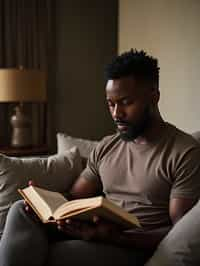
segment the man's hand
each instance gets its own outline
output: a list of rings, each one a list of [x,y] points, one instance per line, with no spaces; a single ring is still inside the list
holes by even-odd
[[[27,213],[37,221],[40,221],[39,217],[38,217],[29,204],[24,200],[24,208]],[[31,180],[29,180],[28,185],[30,186],[34,186],[35,185],[33,181]]]
[[[68,236],[73,237],[77,239],[88,240],[97,240],[107,242],[111,242],[112,239],[116,237],[119,232],[119,228],[115,225],[99,219],[99,218],[95,216],[91,222],[77,220],[73,220],[69,219],[60,221],[57,222],[58,226],[58,229],[62,231],[68,235]]]
[[[33,211],[29,204],[24,200],[25,210],[30,213],[33,212]],[[28,186],[30,186],[34,185],[34,182],[31,180],[28,181]]]

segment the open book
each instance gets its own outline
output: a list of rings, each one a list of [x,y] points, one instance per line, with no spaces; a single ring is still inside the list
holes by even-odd
[[[23,189],[19,189],[18,191],[35,212],[42,221],[43,223],[54,222],[57,220],[72,218],[89,220],[93,221],[92,220],[93,215],[101,217],[106,220],[113,222],[120,225],[125,229],[131,228],[135,226],[140,226],[138,219],[134,215],[127,212],[107,199],[101,196],[94,197],[69,201],[61,194],[57,192],[50,191],[34,186],[30,186]]]

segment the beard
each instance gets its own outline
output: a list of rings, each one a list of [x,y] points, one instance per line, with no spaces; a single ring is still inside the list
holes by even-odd
[[[150,109],[148,105],[144,110],[144,111],[140,119],[136,122],[128,122],[120,120],[119,119],[114,122],[119,125],[126,127],[125,128],[124,130],[118,129],[116,130],[119,132],[120,136],[121,139],[125,141],[132,141],[143,134],[148,127],[150,122]]]

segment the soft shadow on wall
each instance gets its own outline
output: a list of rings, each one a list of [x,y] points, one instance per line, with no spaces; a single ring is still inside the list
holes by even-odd
[[[105,91],[104,66],[109,63],[112,57],[117,54],[117,39],[118,1],[114,0],[106,1],[90,0],[82,1],[78,0],[70,1],[57,0],[55,11],[56,22],[54,26],[55,41],[55,47],[54,64],[52,67],[52,81],[49,99],[51,108],[52,132],[52,142],[55,147],[55,132],[66,132],[74,136],[92,139],[99,139],[104,136],[113,132],[113,124],[105,102]]]

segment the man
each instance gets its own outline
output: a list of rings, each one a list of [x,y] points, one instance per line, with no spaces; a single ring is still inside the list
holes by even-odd
[[[78,198],[95,196],[103,192],[107,198],[129,211],[134,213],[140,220],[142,228],[122,232],[114,225],[95,217],[93,223],[86,223],[68,220],[64,223],[58,224],[57,236],[61,234],[62,241],[55,241],[55,235],[52,240],[52,231],[37,221],[24,211],[24,205],[20,202],[14,204],[9,213],[4,233],[1,241],[0,254],[0,262],[1,266],[46,265],[89,265],[114,265],[118,266],[143,265],[151,255],[161,240],[178,220],[189,210],[193,207],[200,195],[200,169],[199,165],[200,149],[198,144],[193,138],[162,119],[158,106],[160,96],[159,89],[159,71],[157,60],[147,55],[142,51],[132,50],[115,58],[107,68],[106,98],[110,112],[117,129],[117,133],[102,140],[95,150],[91,154],[86,168],[76,182],[70,193],[70,198]]]

